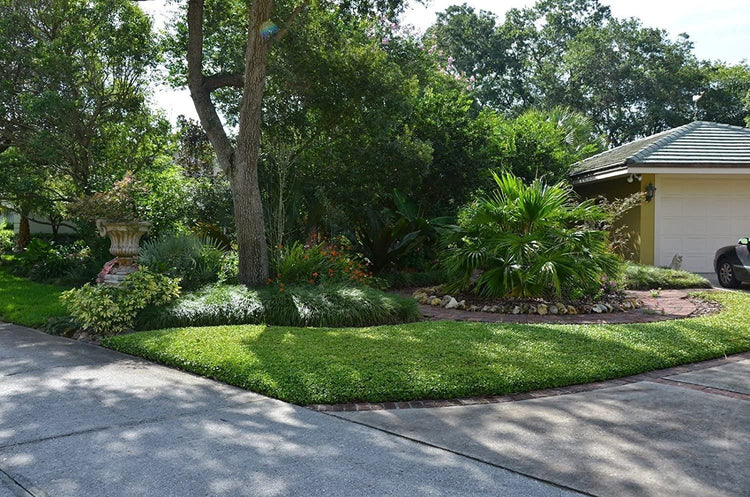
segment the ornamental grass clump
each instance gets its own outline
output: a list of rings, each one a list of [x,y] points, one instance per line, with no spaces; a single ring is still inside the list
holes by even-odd
[[[240,285],[216,285],[205,287],[198,291],[186,294],[170,305],[145,309],[138,317],[135,328],[143,330],[189,326],[208,326],[254,324],[326,327],[367,326],[419,321],[421,315],[416,301],[396,295],[388,294],[369,287],[347,283],[331,283],[324,285],[294,284],[280,288],[269,286],[253,289]]]
[[[621,260],[609,250],[606,233],[595,227],[606,221],[606,214],[592,201],[577,202],[571,186],[565,182],[549,185],[538,179],[527,185],[519,178],[509,173],[493,174],[497,189],[478,198],[459,211],[458,225],[447,231],[444,237],[445,252],[444,267],[452,283],[448,285],[450,291],[472,290],[481,295],[491,297],[516,297],[527,298],[565,295],[573,299],[596,295],[601,292],[603,278],[615,279],[620,271]]]

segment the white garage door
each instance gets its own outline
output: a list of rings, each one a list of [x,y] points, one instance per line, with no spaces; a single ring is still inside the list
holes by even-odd
[[[679,254],[683,257],[682,268],[694,272],[713,272],[713,257],[718,248],[738,242],[739,238],[750,235],[750,176],[683,176],[662,174],[656,176],[655,223],[655,265],[666,266],[670,264],[674,255]]]

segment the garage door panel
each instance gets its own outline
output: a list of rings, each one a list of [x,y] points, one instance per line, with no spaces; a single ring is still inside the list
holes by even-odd
[[[655,226],[656,244],[655,261],[657,265],[669,265],[675,253],[683,257],[682,268],[697,272],[709,272],[713,270],[712,264],[715,251],[724,246],[735,243],[740,237],[750,235],[750,177],[745,176],[727,177],[684,177],[663,175],[657,177],[657,197]]]

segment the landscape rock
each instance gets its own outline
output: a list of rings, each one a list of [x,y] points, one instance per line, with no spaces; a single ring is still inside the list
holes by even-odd
[[[442,297],[442,304],[440,304],[444,307],[448,305],[451,301],[452,300],[456,300],[450,295],[446,295]]]
[[[430,303],[431,306],[440,306],[442,302],[440,298],[434,297],[436,298],[432,298],[429,303]]]
[[[522,308],[520,306],[516,305],[517,306],[514,306],[512,310],[512,314],[519,314],[522,312]]]
[[[556,315],[560,313],[559,309],[557,305],[553,305],[549,306],[549,314],[554,315]]]
[[[567,314],[569,314],[573,315],[577,314],[577,311],[575,307],[571,305],[570,305],[566,307]]]
[[[479,309],[479,307],[475,305],[471,305],[468,310],[471,312],[477,312]]]
[[[528,314],[536,314],[538,310],[536,306],[532,305],[530,306],[528,306]]]
[[[466,301],[464,300],[460,301],[458,303],[457,309],[462,310],[466,310]]]
[[[481,312],[489,312],[490,306],[486,305],[481,308]]]
[[[448,296],[449,298],[448,302],[444,305],[445,309],[456,309],[459,307],[459,303],[455,298]],[[444,297],[443,302],[446,301]]]
[[[545,304],[539,304],[536,308],[536,312],[540,315],[547,315],[549,312],[549,307]]]

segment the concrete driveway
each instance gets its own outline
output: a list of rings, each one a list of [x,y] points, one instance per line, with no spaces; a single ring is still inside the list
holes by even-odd
[[[322,414],[96,347],[0,323],[0,497],[21,496],[225,496],[368,495],[629,496],[750,496],[750,360],[737,361],[708,369],[680,374],[658,383],[649,381],[562,396],[480,406]]]
[[[701,276],[707,279],[711,284],[714,288],[731,291],[741,291],[750,292],[750,283],[742,283],[739,289],[727,289],[720,286],[716,273],[697,273]]]
[[[271,496],[352,495],[357,496],[420,495],[454,496],[490,495],[567,497],[579,494],[546,482],[384,432],[109,351],[102,348],[0,323],[0,497],[114,497]]]

